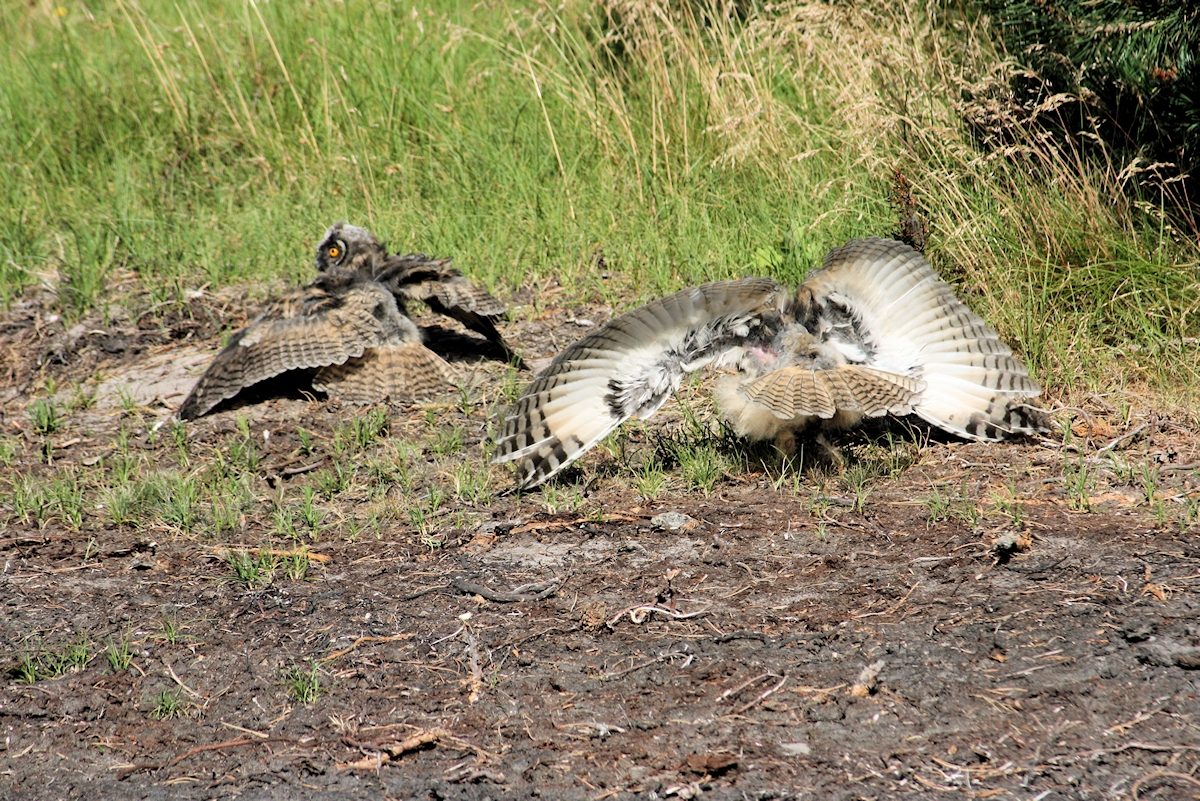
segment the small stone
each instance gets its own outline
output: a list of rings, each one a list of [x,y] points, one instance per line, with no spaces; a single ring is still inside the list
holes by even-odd
[[[685,514],[678,512],[664,512],[653,517],[650,522],[652,527],[672,531],[689,531],[694,529],[699,525],[699,521]]]
[[[803,742],[793,742],[789,743],[781,743],[779,747],[784,756],[808,756],[812,753],[810,746]]]

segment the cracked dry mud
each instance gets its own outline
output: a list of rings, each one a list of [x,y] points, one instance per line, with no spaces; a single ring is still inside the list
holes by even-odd
[[[880,430],[914,463],[874,477],[856,494],[844,476],[813,471],[780,482],[777,467],[752,460],[735,467],[707,494],[688,490],[675,467],[655,500],[638,494],[633,468],[655,450],[655,427],[633,427],[617,449],[598,449],[549,493],[501,495],[510,477],[495,467],[483,502],[455,493],[454,472],[464,461],[483,465],[488,416],[504,368],[481,360],[475,400],[389,409],[390,434],[358,454],[362,475],[322,506],[321,534],[299,537],[314,556],[305,579],[237,580],[226,555],[229,546],[296,550],[271,516],[336,461],[331,444],[342,421],[367,413],[294,394],[219,412],[188,428],[189,470],[199,470],[239,436],[238,417],[246,419],[262,459],[249,481],[254,496],[236,530],[217,534],[202,522],[186,530],[155,518],[114,525],[89,493],[81,521],[18,519],[10,495],[16,476],[100,476],[124,427],[128,451],[154,467],[177,466],[177,447],[153,426],[166,418],[217,343],[210,328],[197,343],[164,337],[136,353],[80,357],[101,387],[125,375],[139,388],[133,402],[107,389],[48,438],[33,434],[27,408],[49,373],[62,388],[92,375],[72,371],[72,353],[51,367],[28,364],[54,328],[5,328],[10,355],[3,434],[22,445],[4,483],[0,633],[8,672],[0,689],[0,795],[23,799],[96,798],[851,798],[918,796],[1049,799],[1190,798],[1200,793],[1200,542],[1188,511],[1199,481],[1192,434],[1146,410],[1125,423],[1098,405],[1074,449],[1034,443],[1000,446],[939,441],[894,425],[850,440],[851,467],[880,453]],[[574,309],[510,324],[504,335],[544,359],[581,332],[573,320],[604,317],[600,309]],[[85,667],[22,682],[21,666],[75,643],[88,645]],[[370,460],[394,458],[392,441],[408,441],[412,481],[371,490]],[[286,679],[293,668],[319,677],[317,699],[301,704]],[[407,510],[438,486],[447,497],[423,527]],[[104,655],[107,644],[128,641],[131,665],[115,671]],[[1092,485],[1072,494],[1070,469],[1092,464]],[[667,432],[682,426],[677,405],[653,422]],[[436,438],[458,425],[462,446],[449,453]],[[1145,423],[1145,428],[1100,455],[1100,447]],[[689,388],[688,401],[703,411],[702,393]],[[316,446],[303,456],[300,426]],[[164,716],[163,697],[176,699],[176,713]]]

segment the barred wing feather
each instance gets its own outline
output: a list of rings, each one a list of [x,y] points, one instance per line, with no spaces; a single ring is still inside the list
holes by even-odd
[[[420,342],[404,342],[367,349],[361,356],[321,368],[313,380],[313,388],[325,392],[345,403],[360,404],[372,404],[388,400],[428,399],[447,392],[458,380],[458,376],[450,365]]]
[[[365,349],[381,344],[385,336],[384,319],[390,315],[399,316],[394,297],[383,288],[375,285],[363,285],[336,297],[314,287],[305,287],[277,300],[259,317],[235,335],[218,355],[179,408],[179,417],[186,420],[201,416],[247,387],[289,370],[317,368],[337,364],[362,355]]]
[[[791,366],[773,371],[749,383],[743,390],[747,398],[784,421],[800,415],[814,415],[822,419],[832,418],[838,410],[859,412],[868,416],[910,413],[926,382],[911,376],[891,373],[862,365],[843,364],[829,369],[814,369],[803,366]]]
[[[558,473],[634,414],[643,420],[653,414],[678,388],[684,375],[717,360],[737,355],[761,323],[764,314],[780,312],[788,300],[784,287],[769,279],[746,279],[713,283],[686,289],[619,316],[566,349],[535,379],[518,400],[499,437],[497,462],[516,461],[522,489],[534,487]]]
[[[906,245],[889,240],[872,238],[853,241],[828,253],[823,268],[807,279],[798,294],[798,304],[807,307],[808,325],[833,327],[849,349],[861,348],[868,365],[887,371],[921,378],[926,384],[911,411],[944,430],[972,439],[996,440],[1012,434],[1028,434],[1046,430],[1044,416],[1020,402],[1040,394],[1040,389],[998,334],[954,294],[921,255]]]

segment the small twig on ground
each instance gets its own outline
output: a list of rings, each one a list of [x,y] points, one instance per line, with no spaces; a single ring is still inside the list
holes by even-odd
[[[920,584],[918,580],[897,603],[886,611],[878,612],[871,612],[858,614],[853,616],[856,619],[874,616],[886,616],[895,613],[911,596],[915,590]]]
[[[467,655],[471,674],[467,682],[470,689],[468,700],[470,706],[478,701],[483,688],[483,680],[477,639],[472,630],[470,624],[471,613],[467,612],[458,617],[463,623],[461,630],[463,640],[467,647]]]
[[[169,675],[186,693],[194,698],[198,698],[202,697],[201,694],[193,690],[184,683],[176,674],[171,666],[164,660],[162,663],[166,669]]]
[[[631,517],[620,514],[609,514],[598,518],[592,517],[583,517],[568,521],[534,521],[511,529],[510,534],[521,534],[548,528],[560,528],[573,526],[586,523],[621,521],[638,521],[643,517]]]
[[[378,749],[376,754],[357,761],[346,763],[337,763],[337,770],[358,769],[375,770],[384,763],[398,758],[406,753],[424,748],[431,745],[436,745],[441,739],[450,737],[449,732],[443,729],[432,729],[420,732],[399,742],[375,746],[370,746],[345,738],[345,742],[353,747],[373,750]]]
[[[336,764],[337,770],[358,769],[376,770],[384,763],[396,760],[407,753],[445,742],[457,748],[471,752],[481,759],[496,760],[498,756],[455,736],[447,730],[438,728],[420,731],[402,741],[376,745],[361,743],[348,737],[343,737],[343,742],[350,747],[377,752],[361,760]]]
[[[694,659],[694,654],[690,654],[682,651],[674,651],[643,662],[626,669],[605,674],[599,677],[600,682],[609,681],[623,677],[644,668],[666,661],[670,661],[677,657],[686,657],[684,663],[679,669],[686,669]]]
[[[1118,437],[1096,451],[1096,455],[1103,453],[1115,448],[1120,443],[1135,436],[1145,429],[1149,427],[1150,423],[1144,423],[1131,431]]]
[[[1184,744],[1160,744],[1135,741],[1111,748],[1093,750],[1073,755],[1062,755],[1048,758],[1044,761],[1049,764],[1057,764],[1063,760],[1070,759],[1093,759],[1102,756],[1119,753],[1129,750],[1142,750],[1154,752],[1193,751],[1200,751],[1200,746]]]
[[[768,636],[761,632],[745,630],[740,630],[732,632],[724,633],[713,638],[714,643],[721,644],[727,643],[739,639],[754,639],[763,642],[764,644],[769,642]]]
[[[227,728],[241,732],[259,739],[268,739],[270,735],[239,726],[225,721],[221,721],[221,725]]]
[[[297,467],[283,469],[280,474],[284,477],[291,477],[313,471],[319,468],[324,464],[324,459],[310,464]]]
[[[1200,461],[1187,464],[1179,465],[1168,465],[1158,468],[1158,472],[1161,473],[1176,471],[1191,471],[1200,468]]]
[[[450,587],[468,595],[478,595],[486,600],[498,603],[509,603],[535,601],[544,599],[552,595],[561,587],[563,580],[559,579],[525,585],[508,592],[493,590],[483,585],[471,581],[463,577],[458,577],[451,582]]]
[[[778,674],[767,672],[756,676],[734,687],[724,691],[715,698],[717,703],[722,702],[739,693],[743,690],[765,679],[774,678],[778,678]]]
[[[335,652],[319,660],[321,662],[328,662],[350,653],[362,644],[377,642],[391,642],[407,640],[415,636],[413,633],[407,633],[391,636],[365,636],[357,638],[350,646],[341,650]]]
[[[157,763],[140,763],[122,769],[117,776],[117,780],[122,780],[138,772],[158,770],[172,766],[194,755],[209,751],[248,745],[255,745],[273,742],[284,742],[295,745],[305,745],[291,738],[279,736],[272,736],[260,739],[243,738],[193,748],[165,762]]]
[[[764,691],[751,701],[746,703],[734,710],[734,714],[743,714],[759,704],[768,697],[782,688],[788,679],[786,673],[780,679],[778,683]]]
[[[1143,784],[1158,778],[1165,778],[1188,782],[1197,787],[1200,787],[1200,780],[1188,774],[1172,771],[1155,771],[1144,776],[1135,781],[1130,789],[1130,794],[1133,801],[1139,801],[1139,792]]]
[[[560,627],[556,626],[505,641],[493,647],[497,649],[501,649],[524,644],[529,641],[550,634],[566,634],[575,632],[580,630],[580,626],[575,625],[568,627]]]
[[[505,773],[490,770],[477,766],[460,765],[447,770],[443,774],[446,780],[452,783],[473,783],[485,779],[496,784],[504,784],[506,780]]]
[[[640,624],[644,622],[654,613],[662,614],[677,620],[696,618],[709,614],[708,610],[686,613],[681,612],[656,605],[639,605],[622,611],[606,622],[606,626],[612,630],[622,617],[628,615],[631,622],[635,624]]]
[[[440,585],[439,586],[429,587],[395,599],[396,603],[405,603],[435,592],[445,591],[450,588]]]

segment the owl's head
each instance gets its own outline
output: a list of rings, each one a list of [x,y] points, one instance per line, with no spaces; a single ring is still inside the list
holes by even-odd
[[[317,269],[322,272],[346,269],[356,271],[365,266],[374,267],[386,257],[386,250],[377,237],[366,229],[351,225],[343,221],[338,221],[328,229],[327,233],[318,247],[315,260]]]

